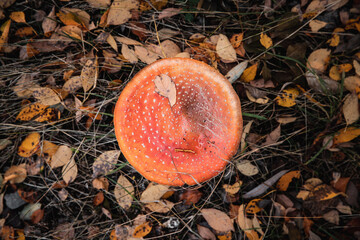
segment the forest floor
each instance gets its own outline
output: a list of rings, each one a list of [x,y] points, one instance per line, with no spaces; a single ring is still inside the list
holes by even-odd
[[[223,0],[218,1],[202,0],[116,0],[54,1],[32,0],[26,1],[0,0],[0,118],[0,234],[3,239],[252,239],[360,239],[360,147],[360,106],[360,0],[243,1]],[[116,140],[113,120],[115,104],[125,86],[141,69],[155,61],[167,57],[193,58],[207,63],[229,79],[241,102],[243,121],[243,133],[238,151],[221,174],[205,182],[192,186],[173,187],[153,183],[142,176],[127,162]]]

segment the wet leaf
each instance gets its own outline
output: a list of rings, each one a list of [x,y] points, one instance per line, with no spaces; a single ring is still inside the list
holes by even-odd
[[[68,184],[74,181],[77,176],[78,170],[76,163],[74,159],[75,158],[71,158],[69,162],[65,165],[63,166],[62,170],[62,174],[63,180],[64,180],[66,184]]]
[[[346,124],[349,125],[354,123],[358,120],[360,116],[359,109],[359,101],[357,95],[354,93],[350,94],[348,94],[345,98],[344,104],[343,107],[343,111],[344,117],[346,121]]]
[[[216,52],[219,56],[221,60],[227,63],[234,62],[237,60],[236,52],[229,40],[225,35],[221,34],[220,33],[218,41],[216,45]]]
[[[84,91],[84,92],[88,92],[91,88],[95,88],[98,76],[98,61],[96,56],[95,59],[87,60],[81,72],[80,78],[81,80]]]
[[[255,79],[256,74],[258,65],[258,63],[257,63],[253,65],[244,70],[244,71],[240,78],[240,81],[245,82],[249,82]]]
[[[114,169],[119,157],[121,152],[118,150],[111,150],[109,151],[103,152],[100,156],[95,159],[93,166],[93,173],[92,177],[94,178],[100,175],[104,175],[108,174]]]
[[[308,58],[307,66],[308,68],[316,70],[320,72],[324,72],[326,69],[330,59],[330,55],[331,51],[323,48],[324,49],[318,49],[312,52]]]
[[[150,222],[146,222],[142,224],[136,227],[135,227],[133,235],[133,237],[137,238],[141,238],[144,237],[150,233],[152,229],[152,225],[151,227]]]
[[[64,166],[66,164],[70,161],[72,155],[72,151],[69,147],[65,145],[60,145],[54,155],[51,158],[50,167],[53,169]]]
[[[107,24],[110,25],[120,25],[127,22],[131,17],[132,16],[130,12],[130,10],[139,8],[139,2],[135,0],[115,0],[110,7],[110,9],[107,18]]]
[[[284,89],[280,95],[281,96],[277,96],[275,99],[278,105],[279,105],[283,107],[291,107],[297,104],[295,100],[299,94],[299,91],[295,88],[290,88],[288,89]]]
[[[7,182],[10,182],[11,184],[20,183],[24,181],[26,179],[27,175],[26,168],[26,164],[19,164],[21,165],[16,165],[12,166],[6,171],[4,175],[3,184]]]
[[[19,12],[11,12],[10,16],[8,17],[15,22],[20,23],[26,23],[25,16],[24,12],[23,12],[17,11]]]
[[[22,157],[29,157],[33,155],[37,150],[39,148],[40,138],[40,134],[36,132],[32,133],[30,133],[23,141],[19,147],[18,150],[18,155]]]
[[[260,35],[260,41],[261,45],[265,47],[267,49],[273,46],[273,43],[271,38],[266,34],[264,34],[263,31]]]
[[[207,222],[215,231],[222,232],[234,231],[235,230],[232,222],[229,216],[223,212],[219,210],[213,208],[209,208],[207,209],[205,208],[200,211]]]
[[[171,107],[175,105],[176,101],[176,88],[175,84],[169,76],[165,74],[161,74],[161,75],[155,77],[154,81],[153,79],[155,86],[155,92],[164,97],[168,98],[169,102]]]
[[[131,207],[133,199],[134,189],[133,185],[129,182],[125,176],[121,175],[120,175],[117,181],[117,183],[114,190],[114,195],[119,205],[126,210],[127,210]]]
[[[300,171],[291,171],[282,176],[279,180],[277,184],[277,189],[280,191],[287,191],[287,189],[292,180],[295,178],[299,179],[300,177]]]

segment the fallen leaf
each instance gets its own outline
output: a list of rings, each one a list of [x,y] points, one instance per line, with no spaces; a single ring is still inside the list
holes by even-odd
[[[233,224],[229,216],[223,212],[219,210],[213,208],[209,208],[207,209],[205,208],[201,210],[201,212],[203,216],[209,225],[216,231],[220,232],[224,232],[235,231]]]
[[[2,34],[0,38],[0,51],[2,51],[4,46],[7,44],[8,40],[9,31],[10,31],[11,20],[7,20],[1,27],[2,31]]]
[[[157,10],[157,11],[160,10],[166,6],[168,2],[168,0],[140,0],[140,4],[139,9],[141,11],[147,11],[153,9],[153,8]]]
[[[351,92],[355,92],[358,96],[359,100],[360,98],[360,77],[358,76],[348,76],[350,77],[346,77],[344,81],[344,87]]]
[[[44,140],[40,146],[39,150],[35,153],[38,155],[43,157],[47,163],[50,163],[51,158],[52,158],[57,151],[59,147],[59,146],[49,141],[45,140]]]
[[[67,92],[70,93],[74,93],[82,87],[82,82],[80,76],[75,76],[73,77],[72,77],[65,82],[62,88],[62,90]]]
[[[240,162],[236,163],[236,167],[243,175],[248,176],[253,176],[257,174],[258,174],[259,170],[258,167],[252,164],[251,161],[247,160],[243,160]]]
[[[121,53],[125,59],[129,61],[131,63],[136,63],[138,62],[138,58],[135,53],[135,51],[130,49],[127,44],[124,43],[122,44]]]
[[[22,37],[26,37],[31,36],[37,33],[35,31],[32,27],[24,27],[17,29],[17,31],[15,33],[16,36]]]
[[[12,141],[8,139],[0,139],[0,151],[4,149],[8,146],[12,144]],[[0,184],[1,186],[1,182],[0,180]],[[1,176],[0,178],[1,180]]]
[[[253,65],[244,70],[244,71],[240,78],[240,81],[245,82],[246,82],[246,83],[251,81],[255,79],[256,74],[258,65],[258,63],[257,63]]]
[[[140,60],[145,63],[150,64],[157,60],[159,57],[159,55],[155,53],[150,51],[146,48],[142,46],[135,46],[134,49],[135,53]]]
[[[103,207],[101,209],[103,213],[107,218],[112,219],[112,215],[111,215],[110,211]]]
[[[62,174],[63,180],[64,180],[66,184],[68,184],[74,181],[77,176],[78,170],[77,164],[76,163],[74,159],[75,158],[71,158],[69,162],[65,165],[63,166],[62,170]]]
[[[273,46],[273,43],[271,38],[266,34],[264,34],[263,31],[260,35],[260,41],[261,45],[265,47],[267,49]]]
[[[115,40],[122,44],[131,45],[136,45],[140,46],[143,44],[138,41],[134,40],[130,38],[117,36],[114,36]]]
[[[155,77],[154,81],[153,79],[155,86],[155,92],[164,97],[168,98],[169,102],[171,107],[175,105],[176,101],[176,88],[175,84],[169,76],[165,74],[161,74],[161,75]]]
[[[107,179],[108,178],[103,177],[100,177],[93,179],[92,184],[93,187],[99,190],[103,189],[107,191],[108,191],[109,183]]]
[[[158,184],[151,183],[145,190],[141,195],[140,200],[140,201],[144,203],[153,202],[158,200],[169,190],[169,186]]]
[[[51,11],[48,15],[49,16],[45,17],[42,23],[42,28],[45,36],[49,37],[51,34],[51,33],[55,31],[57,24],[55,11],[55,7],[54,5]]]
[[[94,196],[93,201],[93,205],[96,206],[97,206],[103,203],[104,199],[104,196],[103,192],[99,192]]]
[[[135,0],[116,0],[111,4],[107,18],[107,24],[110,25],[120,25],[126,23],[132,16],[130,12],[130,10],[134,9],[138,9],[139,5],[139,2]]]
[[[220,59],[226,63],[228,63],[235,62],[237,59],[236,52],[229,40],[225,35],[221,34],[220,33],[216,46],[216,53],[219,55]]]
[[[134,192],[134,188],[132,184],[128,180],[125,176],[121,175],[120,175],[117,181],[114,191],[114,195],[119,205],[120,206],[126,210],[127,210],[131,207],[133,199]]]
[[[312,32],[318,32],[319,30],[327,25],[327,22],[322,21],[315,19],[314,19],[310,21],[309,24],[310,27]]]
[[[140,225],[135,227],[133,234],[133,237],[136,238],[140,238],[144,237],[150,233],[152,229],[152,225],[151,227],[150,222],[146,222]]]
[[[308,70],[305,74],[305,76],[309,86],[313,89],[319,92],[326,93],[336,93],[338,92],[340,88],[340,84],[336,81],[324,76],[320,77],[321,76],[316,75],[309,71]]]
[[[279,126],[272,131],[272,132],[268,134],[265,141],[262,145],[262,146],[266,146],[277,143],[280,138],[281,134],[281,124],[279,124]]]
[[[238,193],[241,187],[242,183],[242,182],[239,181],[233,184],[234,185],[224,184],[223,187],[226,193],[227,192],[229,194],[233,195],[237,193],[237,191]]]
[[[170,39],[175,37],[175,36],[180,34],[180,31],[173,30],[169,28],[163,28],[161,29],[157,32],[158,36],[161,41],[166,39]]]
[[[61,224],[60,224],[54,229],[52,234],[50,235],[55,239],[60,239],[75,240],[75,230],[73,226],[74,223],[63,223]]]
[[[40,134],[36,132],[32,133],[30,133],[22,142],[18,149],[18,155],[22,157],[29,157],[33,155],[37,150],[40,146],[39,144],[40,142]]]
[[[65,201],[67,198],[69,194],[68,191],[64,188],[62,189],[58,192],[58,195],[61,201]]]
[[[232,45],[234,49],[236,49],[240,47],[242,42],[244,33],[238,33],[240,34],[235,34],[230,38],[230,42]]]
[[[109,45],[117,52],[118,52],[118,49],[116,41],[112,35],[110,34],[109,34],[106,40]]]
[[[336,133],[333,139],[333,145],[336,145],[341,143],[345,143],[350,141],[354,139],[360,135],[360,128],[352,127],[348,127],[340,130]]]
[[[231,84],[235,82],[243,73],[246,68],[247,68],[248,62],[249,61],[244,61],[242,62],[231,69],[225,76],[225,77]]]
[[[160,13],[158,17],[159,21],[160,20],[164,18],[169,18],[178,14],[183,10],[180,8],[165,8],[167,9],[163,9]]]
[[[210,240],[216,240],[216,236],[215,235],[209,228],[202,226],[198,224],[197,225],[197,229],[199,234],[203,239]]]
[[[339,225],[339,212],[336,210],[332,210],[328,212],[324,214],[323,213],[323,218],[327,221],[336,225]]]
[[[41,209],[41,203],[31,203],[27,205],[26,205],[20,213],[20,219],[25,220],[30,220],[32,219],[32,215],[37,211]]]
[[[19,11],[17,12],[11,12],[10,16],[8,17],[15,22],[20,23],[26,23],[25,16],[24,12]]]
[[[313,17],[321,11],[325,9],[325,2],[320,0],[313,0],[308,6],[305,11],[304,15],[302,16],[305,18],[309,18]]]
[[[188,189],[181,193],[179,199],[181,201],[185,200],[184,204],[187,205],[192,205],[197,203],[201,198],[203,194],[198,190],[192,190]]]
[[[88,92],[91,88],[95,88],[98,76],[98,61],[96,56],[94,59],[91,59],[87,60],[83,68],[82,69],[80,77],[84,91],[84,92]]]
[[[154,212],[162,213],[166,213],[170,211],[173,207],[175,204],[167,200],[158,200],[160,201],[148,203],[144,206],[147,208],[151,211]]]
[[[333,188],[326,184],[322,184],[317,186],[310,192],[309,197],[310,198],[312,197],[318,200],[319,201],[323,201],[331,199],[336,197],[342,194],[341,192],[335,192],[335,190]]]
[[[61,100],[57,93],[55,91],[50,88],[46,87],[37,87],[32,89],[32,95],[37,99],[40,104],[47,105],[53,105],[57,104],[61,102]]]
[[[241,206],[240,204],[237,220],[237,222],[241,230],[243,230],[246,236],[251,240],[255,240],[259,239],[257,232],[254,230],[253,229],[253,221],[249,218],[246,215],[245,209],[245,205],[243,203]]]
[[[163,58],[167,58],[174,57],[181,52],[181,50],[173,41],[169,40],[165,40],[159,44],[159,48],[157,48],[161,51],[157,52],[161,57],[162,54]]]
[[[62,22],[66,25],[73,25],[79,27],[83,30],[89,30],[90,19],[90,15],[85,11],[77,8],[69,8],[63,7],[63,9],[62,7],[57,15]]]
[[[289,171],[287,170],[282,170],[270,178],[253,189],[242,196],[245,199],[256,197],[266,192],[268,188],[272,186],[278,179],[286,173]]]
[[[252,200],[246,205],[245,212],[249,214],[255,214],[261,211],[262,209],[258,206],[258,202],[262,200],[260,199],[254,199]]]
[[[277,184],[277,189],[280,191],[287,191],[289,185],[294,178],[300,179],[300,171],[291,171],[282,176],[279,180]]]
[[[87,3],[93,8],[99,9],[100,8],[106,8],[111,4],[111,0],[86,0]]]
[[[104,152],[100,155],[100,156],[95,159],[92,169],[93,169],[93,173],[92,177],[95,178],[99,176],[100,175],[104,175],[108,174],[114,169],[120,155],[120,150],[112,150]]]
[[[337,210],[341,213],[345,214],[352,215],[351,207],[343,204],[344,203],[340,202],[339,203],[336,207]]]
[[[323,49],[318,49],[312,52],[308,58],[307,65],[308,68],[316,70],[320,72],[324,72],[326,69],[330,59],[330,55],[331,51],[327,49],[321,48]]]
[[[53,169],[64,166],[66,164],[71,161],[70,160],[72,155],[72,149],[65,145],[60,145],[54,155],[51,158],[50,167]]]
[[[353,64],[355,71],[358,76],[360,76],[360,63],[358,61],[354,60],[353,59]]]
[[[290,88],[288,89],[284,89],[280,95],[275,98],[277,104],[283,107],[291,107],[295,105],[296,105],[296,101],[295,101],[298,95],[299,95],[299,91],[295,88]]]
[[[346,193],[347,186],[349,182],[350,178],[351,177],[347,177],[345,178],[340,178],[336,180],[338,181],[332,181],[331,184],[334,188],[340,192]]]
[[[21,109],[20,113],[17,115],[16,120],[25,121],[29,121],[33,120],[37,117],[44,113],[45,111],[48,107],[47,105],[44,105],[40,103],[36,103],[28,105],[27,105]]]
[[[346,121],[346,124],[349,125],[354,123],[358,120],[360,116],[359,109],[359,103],[358,96],[354,93],[350,94],[348,94],[345,98],[343,107],[343,111],[344,117]]]
[[[19,164],[21,165],[16,165],[12,166],[5,172],[3,182],[2,184],[6,184],[4,183],[9,182],[12,184],[20,183],[24,181],[26,178],[27,177],[26,164]]]

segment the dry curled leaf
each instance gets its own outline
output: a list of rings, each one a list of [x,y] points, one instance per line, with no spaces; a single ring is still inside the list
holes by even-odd
[[[175,84],[169,76],[165,74],[161,74],[161,75],[155,77],[154,81],[153,79],[155,86],[155,92],[164,97],[168,98],[169,102],[171,107],[175,105],[176,101],[176,88]]]
[[[126,210],[127,210],[131,207],[133,199],[134,189],[133,185],[129,182],[125,176],[121,175],[120,175],[117,181],[114,191],[114,195],[119,205]]]

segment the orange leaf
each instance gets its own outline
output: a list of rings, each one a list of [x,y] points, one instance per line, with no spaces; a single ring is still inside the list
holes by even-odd
[[[40,138],[40,134],[36,132],[32,133],[30,133],[23,141],[19,147],[18,150],[18,155],[22,157],[29,157],[33,155],[37,150],[39,147]]]
[[[242,42],[244,33],[238,33],[240,34],[235,34],[231,37],[230,42],[235,49],[240,47],[240,46]]]
[[[96,194],[93,200],[93,205],[96,206],[100,205],[104,200],[104,196],[103,192],[100,192]]]
[[[2,33],[2,34],[0,38],[0,52],[6,43],[7,43],[8,39],[9,29],[10,31],[11,20],[6,21],[1,27]]]
[[[247,205],[245,209],[246,213],[253,214],[255,214],[261,211],[262,209],[260,207],[259,208],[257,204],[260,200],[261,202],[261,199],[254,199],[250,201]]]
[[[339,178],[337,182],[335,184],[333,180],[331,183],[331,184],[334,188],[340,192],[346,193],[347,186],[350,179],[350,177],[345,177],[347,178]]]
[[[20,12],[20,11],[18,12],[12,12],[9,17],[12,20],[18,23],[26,23],[25,16],[24,12]]]
[[[331,40],[330,38],[327,42],[327,44],[328,42],[331,47],[335,47],[338,46],[339,42],[340,44],[340,36],[337,34],[333,34]]]
[[[35,30],[31,27],[24,27],[17,29],[17,30],[15,34],[16,36],[23,37],[30,36],[36,34]]]
[[[133,237],[137,238],[141,238],[149,234],[152,229],[151,224],[150,226],[150,222],[146,222],[138,226],[134,229]]]
[[[217,238],[220,240],[231,240],[232,238],[232,232],[230,231],[225,234],[223,235],[217,235]]]
[[[244,70],[243,74],[241,75],[240,80],[244,82],[249,82],[253,80],[254,80],[254,79],[256,75],[258,64],[259,63],[257,63],[253,65]]]
[[[282,176],[279,180],[277,184],[277,187],[279,191],[286,191],[289,185],[293,179],[294,178],[300,179],[300,171],[291,171]]]
[[[271,47],[272,45],[273,47],[273,43],[272,40],[267,34],[261,33],[260,36],[260,41],[261,45],[262,45],[267,49]]]
[[[336,145],[342,143],[348,142],[354,139],[360,135],[360,129],[358,128],[352,127],[348,127],[340,130],[336,133],[333,139],[333,145]]]

